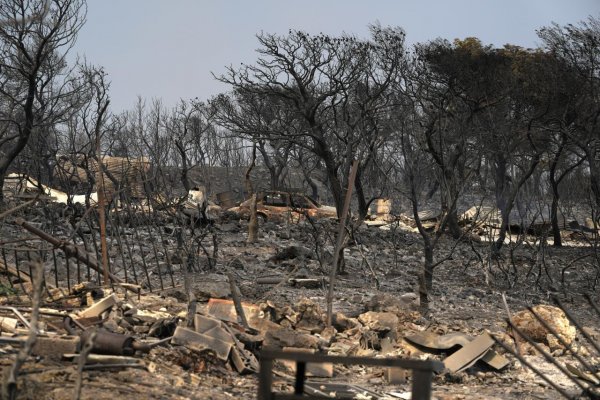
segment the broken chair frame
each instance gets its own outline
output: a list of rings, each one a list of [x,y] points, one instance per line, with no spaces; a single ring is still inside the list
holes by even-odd
[[[412,400],[427,400],[431,398],[431,386],[434,373],[442,371],[444,367],[443,363],[433,360],[417,360],[393,358],[354,357],[325,355],[300,352],[286,352],[270,350],[262,350],[260,356],[260,363],[258,393],[258,400],[295,399],[322,399],[327,397],[305,394],[306,372],[306,363],[327,363],[351,365],[365,365],[408,369],[413,370],[412,387]],[[273,365],[275,360],[288,360],[296,362],[296,368],[294,388],[294,393],[276,393],[272,392],[273,376]]]

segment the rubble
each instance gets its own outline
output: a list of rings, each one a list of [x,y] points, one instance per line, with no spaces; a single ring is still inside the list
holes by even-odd
[[[289,328],[281,328],[276,330],[270,330],[266,332],[263,344],[264,347],[269,348],[283,349],[285,347],[289,347],[313,349],[318,349],[326,346],[327,342],[324,340],[312,335],[298,332]]]
[[[332,321],[333,327],[339,331],[342,332],[349,330],[358,328],[361,325],[357,318],[349,318],[342,313],[333,313]]]
[[[176,236],[177,222],[147,227],[130,215],[130,225],[109,225],[110,270],[116,279],[111,286],[101,286],[100,262],[93,245],[98,226],[83,224],[85,243],[70,226],[59,221],[53,231],[41,222],[41,217],[25,216],[30,225],[52,235],[58,242],[45,251],[46,287],[40,332],[29,368],[20,379],[37,379],[38,370],[67,387],[80,359],[85,358],[83,385],[92,387],[97,376],[113,385],[120,380],[148,382],[166,397],[194,398],[194,393],[216,393],[219,400],[225,386],[229,397],[247,398],[256,394],[258,364],[262,350],[271,349],[320,355],[363,356],[374,358],[437,360],[447,367],[434,378],[434,394],[461,392],[462,387],[476,387],[484,397],[492,395],[494,386],[517,391],[527,381],[527,390],[535,391],[540,385],[524,375],[521,365],[488,339],[486,331],[512,344],[503,324],[505,313],[495,304],[497,292],[483,285],[481,270],[464,266],[472,250],[460,244],[452,257],[440,265],[439,290],[432,295],[432,316],[419,314],[415,278],[422,261],[418,240],[399,224],[397,233],[361,227],[356,234],[357,245],[351,243],[344,252],[349,275],[339,275],[333,306],[332,326],[326,326],[324,293],[328,287],[328,264],[318,260],[333,249],[331,243],[317,242],[325,247],[316,250],[309,222],[283,226],[270,222],[257,244],[245,245],[246,221],[215,222],[211,228],[219,236],[218,262],[211,268],[202,263],[205,253],[199,248],[179,250]],[[414,378],[406,369],[308,363],[307,372],[320,380],[307,384],[307,392],[362,390],[376,399],[390,393],[405,396]],[[0,256],[0,283],[7,289],[0,302],[18,307],[28,317],[32,284],[29,280],[27,255],[8,251],[4,262]],[[6,366],[14,352],[26,341],[27,320],[0,308],[0,353]],[[569,361],[571,373],[593,384],[594,373],[560,353],[552,353]],[[275,372],[280,386],[289,386],[288,378],[296,372],[293,362],[288,368],[275,363]],[[86,357],[81,356],[82,344],[88,337],[82,332],[94,332],[101,339]],[[232,296],[237,293],[249,326],[243,326]],[[587,348],[580,346],[571,327],[565,335],[583,356]],[[188,314],[187,304],[190,291],[197,299],[197,309]],[[67,258],[62,249],[72,245],[78,249],[76,257]],[[540,353],[530,349],[525,356],[540,364]],[[536,338],[554,350],[546,333]],[[566,321],[563,316],[550,311],[551,321]],[[66,316],[72,318],[70,335],[63,322]],[[520,308],[524,306],[515,293],[510,301]],[[51,372],[53,368],[68,371],[58,377]],[[390,235],[397,235],[397,245],[389,246]],[[597,329],[588,326],[585,331],[595,336]],[[211,254],[212,239],[204,242]],[[544,302],[543,295],[528,301]],[[72,395],[63,386],[63,398]],[[376,274],[381,284],[378,288],[373,281]],[[457,268],[467,272],[456,278]],[[373,271],[365,269],[367,257]],[[595,360],[592,349],[585,356]],[[235,278],[233,291],[229,275]],[[526,325],[535,321],[523,317]],[[22,229],[8,223],[9,229]]]
[[[305,331],[312,333],[320,333],[324,330],[325,326],[324,314],[319,305],[315,302],[307,298],[303,298],[296,304],[297,316],[295,325],[295,329]]]
[[[122,330],[120,333],[95,329],[100,338],[86,361],[85,370],[139,368],[147,371],[155,370],[154,362],[145,361],[144,350],[150,355],[168,351],[188,353],[192,359],[204,353],[203,360],[211,355],[232,370],[242,375],[255,373],[258,369],[259,350],[276,348],[285,351],[348,355],[363,354],[393,356],[404,351],[395,334],[407,326],[414,327],[410,319],[414,312],[406,310],[406,303],[391,296],[375,297],[365,304],[365,309],[388,310],[362,312],[356,319],[339,312],[334,314],[334,328],[327,328],[323,311],[318,303],[308,298],[303,298],[292,305],[280,305],[270,301],[258,304],[242,303],[244,311],[248,316],[250,328],[245,329],[239,325],[234,302],[226,299],[210,299],[193,317],[192,328],[186,327],[182,320],[185,316],[184,307],[167,311],[158,298],[143,296],[136,302],[126,300],[116,293],[109,293],[75,314],[79,323],[100,322],[105,329]],[[500,370],[498,361],[507,361],[490,349],[494,342],[485,334],[475,339],[463,333],[440,335],[429,332],[409,334],[407,339],[420,346],[445,351],[460,348],[443,361],[449,373],[458,373],[473,365],[479,359]],[[86,337],[53,335],[47,337],[41,336],[34,350],[34,355],[77,363],[80,346]],[[406,385],[410,377],[406,370],[395,368],[383,368],[380,377],[388,385]],[[329,379],[337,375],[336,369],[332,363],[308,363],[306,369],[308,376]],[[377,347],[371,347],[370,353],[353,353],[351,343],[367,336],[370,332],[379,342]],[[160,342],[156,339],[148,341],[152,337],[165,337],[159,330],[173,325],[172,336]],[[94,285],[74,287],[72,292],[91,293]],[[295,374],[295,362],[283,362],[289,373]],[[163,346],[160,352],[153,350],[156,346]],[[585,377],[586,372],[578,371]]]
[[[370,311],[359,315],[358,320],[360,322],[366,327],[370,330],[378,332],[385,332],[394,331],[397,329],[399,322],[398,316],[390,312],[378,312]]]
[[[499,371],[505,368],[510,363],[507,359],[490,348],[482,353],[482,355],[478,355],[476,351],[469,354],[465,352],[459,353],[458,350],[468,347],[475,346],[473,337],[460,332],[454,332],[443,335],[439,335],[432,332],[425,331],[405,336],[405,339],[411,343],[426,351],[434,352],[438,351],[455,353],[459,359],[452,359],[449,357],[443,361],[450,363],[451,367],[446,367],[453,372],[458,372],[467,368],[480,360],[487,365],[492,368]],[[489,342],[482,339],[484,346]],[[461,367],[454,364],[463,363]],[[483,337],[489,337],[485,333]],[[472,359],[468,360],[469,356]]]
[[[210,315],[219,319],[237,323],[238,321],[238,317],[233,300],[219,299],[211,298],[207,304],[207,313]],[[242,303],[242,307],[251,327],[258,316],[259,311],[257,306],[250,304]]]
[[[119,302],[119,300],[115,294],[112,294],[95,303],[88,308],[84,310],[79,313],[79,318],[88,318],[99,317],[103,313]]]
[[[227,342],[227,335],[219,336],[217,332],[213,332],[212,336],[209,331],[204,334],[196,332],[190,329],[182,327],[177,327],[171,341],[173,344],[185,346],[193,350],[201,351],[206,350],[210,350],[214,352],[220,360],[224,360],[228,359],[233,344],[231,340]]]
[[[311,376],[323,378],[330,378],[334,376],[333,363],[306,363],[306,370],[307,376]],[[297,347],[285,347],[281,349],[285,352],[305,352],[313,354],[315,353],[315,349],[309,349]],[[296,374],[296,363],[291,361],[284,360],[283,363],[290,371],[291,373]]]
[[[412,343],[428,349],[439,350],[449,350],[455,347],[462,347],[470,343],[473,339],[472,337],[461,332],[454,332],[443,335],[439,335],[435,333],[427,331],[417,333],[405,336],[405,339]]]
[[[226,299],[231,297],[231,291],[229,283],[225,280],[220,281],[214,280],[206,279],[201,287],[195,288],[194,293],[197,299],[203,300],[216,299]]]

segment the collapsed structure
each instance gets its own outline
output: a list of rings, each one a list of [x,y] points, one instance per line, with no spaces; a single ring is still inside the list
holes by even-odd
[[[94,158],[84,155],[78,155],[58,157],[54,172],[55,179],[63,185],[68,187],[70,192],[77,191],[87,188],[94,192],[98,191],[98,182],[101,178],[107,198],[111,199],[117,194],[133,199],[142,199],[147,197],[151,165],[150,160],[146,157],[132,158],[124,157],[102,156],[100,163]]]

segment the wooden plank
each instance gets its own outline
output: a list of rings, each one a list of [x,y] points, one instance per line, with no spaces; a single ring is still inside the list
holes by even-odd
[[[82,311],[78,314],[79,318],[88,318],[99,317],[102,313],[118,303],[119,301],[118,297],[114,293],[110,295],[95,303],[86,309]]]

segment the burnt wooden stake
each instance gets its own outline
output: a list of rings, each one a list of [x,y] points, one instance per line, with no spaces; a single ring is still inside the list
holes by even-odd
[[[235,309],[238,316],[238,319],[243,327],[247,329],[249,325],[245,315],[241,301],[241,297],[239,291],[235,282],[235,279],[232,273],[227,273],[228,280],[230,285],[230,289]]]
[[[247,243],[254,243],[257,241],[258,233],[258,228],[257,205],[257,199],[256,194],[252,194],[250,206],[250,217],[248,227],[248,232]]]
[[[197,306],[197,300],[195,296],[191,290],[188,293],[188,300],[187,317],[186,326],[189,328],[194,328],[194,322]]]
[[[332,327],[332,306],[335,280],[339,259],[339,255],[342,250],[343,243],[345,236],[345,231],[346,221],[355,180],[359,162],[355,160],[352,166],[348,182],[348,186],[345,198],[343,209],[339,223],[339,228],[336,246],[335,248],[333,264],[330,271],[329,288],[327,298],[327,326]]]

